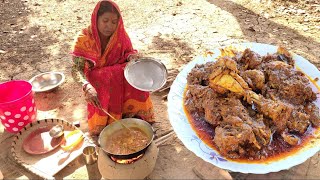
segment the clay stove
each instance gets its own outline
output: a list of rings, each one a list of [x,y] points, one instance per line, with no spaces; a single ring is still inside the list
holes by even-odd
[[[126,160],[118,160],[111,157],[102,151],[101,150],[98,156],[98,168],[101,174],[104,179],[143,179],[149,175],[153,171],[158,156],[159,150],[155,142],[152,142],[144,154],[140,155],[137,157],[132,159]]]

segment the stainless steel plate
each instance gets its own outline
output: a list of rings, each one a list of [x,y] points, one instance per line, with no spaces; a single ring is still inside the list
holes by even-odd
[[[32,85],[34,93],[35,92],[43,92],[51,90],[57,87],[64,82],[65,78],[64,74],[60,72],[46,72],[37,75],[30,79],[29,81]]]
[[[129,62],[126,66],[124,72],[125,77],[129,84],[137,89],[141,90],[142,91],[155,91],[159,89],[164,85],[165,85],[167,78],[167,70],[164,64],[162,63],[158,60],[151,58],[140,58],[140,59],[132,61]]]

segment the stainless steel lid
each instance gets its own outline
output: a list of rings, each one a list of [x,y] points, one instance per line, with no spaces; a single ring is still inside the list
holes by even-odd
[[[124,71],[124,75],[129,84],[137,89],[141,90],[142,91],[154,91],[158,90],[166,84],[167,78],[168,75],[167,70],[164,64],[160,62],[160,61],[153,58],[140,58],[140,59],[132,61],[129,62],[126,66]]]

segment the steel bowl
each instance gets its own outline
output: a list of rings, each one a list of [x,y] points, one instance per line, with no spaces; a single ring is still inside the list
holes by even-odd
[[[166,84],[167,78],[168,75],[167,70],[164,64],[160,62],[160,61],[153,58],[139,58],[141,59],[131,61],[127,64],[124,71],[124,75],[129,84],[137,89],[141,90],[142,91],[148,91],[150,92],[158,90]]]
[[[62,125],[59,124],[55,126],[50,129],[49,134],[52,138],[57,138],[63,135],[64,133],[64,129]]]
[[[63,73],[59,72],[46,72],[37,75],[30,79],[29,81],[32,85],[33,88],[32,88],[34,92],[43,92],[52,90],[56,88],[63,83],[65,79],[65,75]]]

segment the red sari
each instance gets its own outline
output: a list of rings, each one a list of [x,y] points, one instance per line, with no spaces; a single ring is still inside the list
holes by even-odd
[[[120,119],[124,117],[132,117],[136,116],[149,122],[153,122],[153,108],[149,93],[138,90],[129,85],[124,76],[124,69],[129,55],[137,53],[137,51],[133,49],[131,41],[125,30],[119,8],[113,1],[107,0],[102,0],[97,3],[91,17],[91,24],[88,28],[84,28],[76,40],[72,54],[76,57],[82,57],[94,63],[94,67],[90,69],[86,66],[85,71],[87,80],[91,83],[98,93],[98,98],[103,108],[116,118]],[[111,36],[107,46],[103,53],[101,53],[102,49],[97,26],[97,13],[102,1],[109,1],[120,14],[117,28],[113,35]],[[91,104],[88,103],[88,121],[89,131],[91,131],[98,126],[105,126],[113,122],[113,119],[109,117],[103,112]]]

